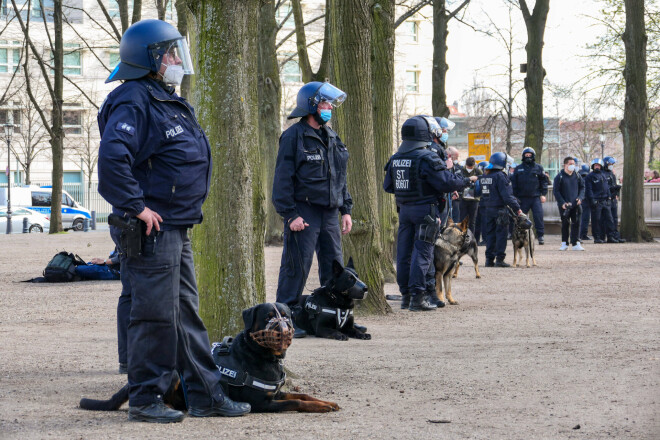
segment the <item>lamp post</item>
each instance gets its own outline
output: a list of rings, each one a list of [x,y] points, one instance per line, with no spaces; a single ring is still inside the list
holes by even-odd
[[[7,124],[4,124],[4,128],[8,151],[7,170],[7,221],[6,234],[12,234],[11,209],[11,195],[10,160],[11,152],[10,145],[14,127],[13,124]]]
[[[601,149],[601,159],[603,159],[605,155],[604,154],[604,149],[605,143],[604,145],[605,140],[605,136],[604,134],[600,134],[599,137]]]

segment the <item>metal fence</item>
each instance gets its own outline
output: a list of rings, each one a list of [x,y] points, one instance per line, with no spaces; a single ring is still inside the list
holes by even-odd
[[[107,217],[112,211],[111,205],[102,198],[98,192],[98,183],[93,182],[89,187],[87,183],[63,183],[63,190],[67,192],[74,200],[84,207],[91,211],[95,211],[97,222],[107,222]],[[38,186],[51,186],[51,182],[36,182],[31,185]],[[0,187],[6,187],[7,183],[0,183]],[[12,185],[12,188],[20,186],[18,185]]]

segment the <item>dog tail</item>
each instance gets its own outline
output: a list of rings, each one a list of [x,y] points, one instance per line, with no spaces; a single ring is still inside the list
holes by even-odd
[[[127,384],[123,387],[108,400],[99,400],[83,398],[80,401],[79,405],[82,409],[98,411],[114,411],[119,409],[129,398],[129,386]]]
[[[533,262],[534,258],[534,237],[530,227],[530,229],[527,230],[528,235],[528,239],[530,252],[530,257],[532,260]]]

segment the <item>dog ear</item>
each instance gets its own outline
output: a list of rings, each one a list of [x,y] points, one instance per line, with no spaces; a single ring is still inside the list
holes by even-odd
[[[352,257],[349,257],[349,259],[347,267],[352,269],[355,270],[355,269]]]
[[[253,307],[243,310],[242,315],[245,327],[245,330],[249,330],[253,327],[256,317],[257,307],[259,306],[253,306]]]
[[[344,269],[343,265],[338,261],[337,260],[333,260],[332,267],[333,275],[336,277],[338,277],[343,273]]]
[[[447,223],[448,226],[450,226],[454,224],[454,222],[452,218],[450,217],[449,216]]]
[[[460,227],[463,232],[465,232],[468,228],[469,220],[469,216],[466,216],[462,222],[460,223]]]

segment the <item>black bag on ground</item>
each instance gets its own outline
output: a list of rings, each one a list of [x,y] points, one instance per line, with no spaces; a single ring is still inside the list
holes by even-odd
[[[42,273],[47,282],[67,282],[80,280],[76,274],[75,267],[79,265],[85,265],[86,263],[77,255],[63,251],[55,255],[50,261]]]

